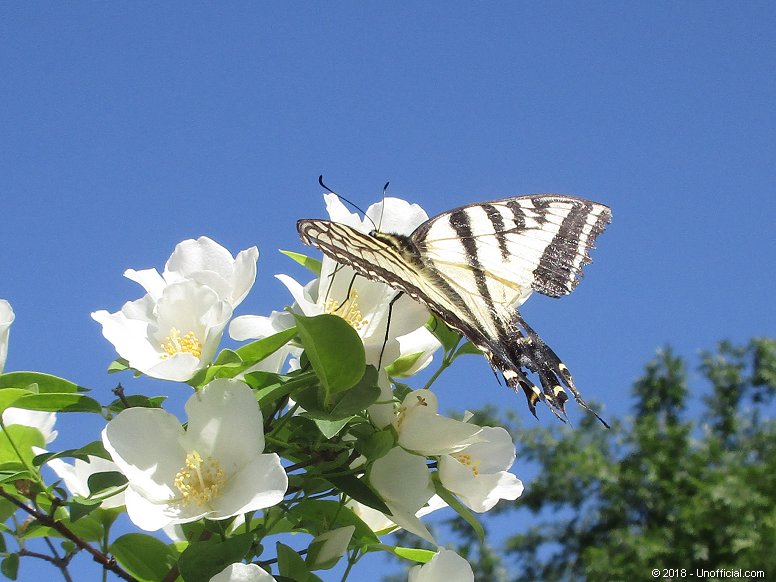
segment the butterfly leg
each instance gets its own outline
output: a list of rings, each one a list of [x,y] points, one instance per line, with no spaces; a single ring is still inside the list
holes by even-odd
[[[378,363],[378,369],[382,369],[382,360],[387,343],[388,340],[393,306],[396,302],[404,293],[399,291],[391,300],[388,306],[388,311],[384,341],[381,349],[379,358]]]

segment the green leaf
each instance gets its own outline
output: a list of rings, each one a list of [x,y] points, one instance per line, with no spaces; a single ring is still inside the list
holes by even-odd
[[[0,562],[0,571],[7,579],[16,580],[18,575],[19,561],[19,555],[15,553],[10,554]]]
[[[437,473],[432,473],[432,479],[436,493],[472,527],[480,542],[483,543],[485,534],[482,525],[470,510],[465,506],[451,493],[442,485]]]
[[[82,518],[90,514],[94,511],[98,509],[100,505],[100,501],[92,501],[84,502],[82,498],[79,497],[74,499],[67,504],[70,511],[70,517],[73,522],[76,522]]]
[[[482,351],[480,350],[473,344],[468,339],[455,351],[454,359],[460,356],[469,354],[474,355],[483,355]]]
[[[40,393],[68,393],[85,392],[89,390],[79,386],[72,382],[49,374],[34,372],[20,372],[12,372],[0,375],[0,389],[7,388],[27,388],[34,384],[37,385],[37,389],[32,391]]]
[[[95,501],[98,503],[123,491],[127,486],[128,480],[122,473],[115,471],[108,471],[91,474],[88,478],[87,484],[91,495],[86,499],[90,502]]]
[[[295,376],[278,376],[278,380],[276,383],[267,385],[257,390],[256,397],[262,410],[266,409],[268,405],[291,393],[312,385],[317,384],[317,378],[313,372],[306,372]],[[248,384],[252,386],[255,381],[258,374],[267,374],[263,372],[253,372],[246,375],[246,380]]]
[[[252,342],[241,347],[235,351],[244,362],[248,362],[252,365],[264,359],[285,345],[296,336],[297,332],[296,327],[292,327],[275,334]]]
[[[228,349],[223,349],[217,356],[214,362],[213,361],[213,366],[229,365],[238,364],[242,363],[242,360],[238,354],[234,350]]]
[[[387,515],[391,515],[390,510],[381,498],[367,485],[360,479],[352,475],[336,476],[327,476],[323,476],[340,491],[355,500]]]
[[[175,564],[177,557],[174,551],[160,540],[149,535],[136,533],[129,533],[118,538],[109,546],[109,550],[125,570],[141,581],[157,581],[163,579]]]
[[[33,446],[42,448],[46,445],[42,433],[37,429],[29,426],[19,425],[10,425],[5,427],[4,431],[0,432],[0,465],[4,471],[13,470],[19,470],[23,471],[32,461],[36,454],[32,450]],[[20,454],[22,459],[18,458]]]
[[[314,422],[326,439],[330,439],[335,436],[347,425],[351,418],[352,417],[348,417],[337,420],[329,420],[315,419]]]
[[[29,394],[20,398],[13,403],[14,407],[37,411],[58,412],[77,412],[102,413],[102,406],[95,400],[87,396],[81,394],[67,393],[41,393],[39,394]]]
[[[204,542],[192,542],[181,555],[179,560],[180,574],[186,582],[208,582],[214,576],[233,563],[242,561],[251,546],[252,540],[251,534],[243,534],[234,536],[223,541],[219,541],[215,538]]]
[[[380,397],[380,389],[377,385],[377,370],[372,366],[367,366],[363,376],[359,382],[349,390],[332,395],[329,399],[328,407],[324,408],[319,397],[319,386],[313,386],[295,393],[294,398],[306,411],[305,416],[316,419],[334,421],[351,418],[355,415],[362,413]]]
[[[298,503],[287,513],[287,517],[296,531],[303,531],[312,535],[317,536],[336,528],[351,525],[356,526],[352,539],[356,544],[365,545],[379,543],[379,537],[349,508],[334,500],[307,499]]]
[[[429,329],[442,344],[446,352],[448,352],[454,349],[460,341],[462,335],[453,330],[440,319],[433,315],[426,324],[426,328]]]
[[[276,547],[279,571],[281,575],[299,582],[307,582],[311,574],[304,560],[296,550],[284,544],[277,542]]]
[[[333,404],[329,413],[332,418],[351,416],[365,411],[367,407],[371,405],[379,399],[381,391],[377,384],[378,380],[378,371],[371,365],[366,367],[363,376],[356,385],[344,393],[335,395],[332,400]]]
[[[232,378],[243,372],[274,353],[288,343],[297,333],[296,326],[267,337],[254,341],[236,350],[223,350],[218,356],[214,364],[208,368],[200,384],[205,384],[216,378]]]
[[[161,396],[149,397],[141,395],[125,395],[124,400],[118,399],[111,402],[107,407],[110,412],[117,414],[130,407],[161,408],[162,403],[166,400],[167,396]]]
[[[281,253],[287,256],[312,272],[317,276],[320,276],[322,265],[320,261],[299,253],[290,251],[280,250]]]
[[[57,516],[57,521],[59,521],[69,530],[77,536],[87,541],[93,542],[102,540],[104,533],[104,529],[101,523],[90,514],[75,521],[67,516],[62,507],[63,515],[62,519]],[[28,539],[44,537],[54,537],[61,538],[64,536],[55,529],[33,522],[24,532],[21,537]]]
[[[326,314],[310,317],[293,314],[297,322],[298,334],[311,364],[328,395],[347,390],[352,387],[363,377],[366,364],[363,343],[355,330],[344,320],[338,316]]]
[[[84,461],[88,461],[88,456],[94,456],[109,460],[112,460],[109,454],[105,449],[101,441],[94,441],[76,449],[69,449],[53,453],[43,453],[34,457],[34,465],[40,466],[53,459],[60,458],[73,458],[80,459]]]
[[[383,456],[395,445],[396,437],[393,428],[389,427],[375,432],[369,436],[367,440],[360,445],[359,450],[368,460],[373,461]]]
[[[110,363],[107,369],[107,373],[115,373],[123,371],[130,369],[129,363],[127,359],[122,358],[118,358]]]
[[[408,376],[407,372],[413,368],[417,362],[424,354],[422,351],[404,355],[398,358],[395,361],[385,368],[387,373],[391,376],[402,377],[406,377]]]
[[[7,388],[0,390],[0,414],[7,408],[14,406],[15,402],[24,396],[33,395],[34,393],[24,388]]]
[[[0,467],[0,484],[7,483],[12,483],[18,480],[31,478],[32,476],[29,472],[25,470],[15,469],[9,463],[7,468]]]
[[[430,550],[416,548],[400,547],[399,546],[393,547],[381,545],[381,549],[387,550],[399,557],[419,563],[426,563],[432,559],[437,552]]]

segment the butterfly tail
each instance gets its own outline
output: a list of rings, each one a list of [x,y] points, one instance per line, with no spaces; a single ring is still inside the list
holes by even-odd
[[[570,390],[578,404],[593,414],[605,427],[610,428],[608,424],[594,411],[582,397],[575,385],[573,378],[567,367],[554,352],[525,321],[519,313],[515,312],[513,318],[513,325],[524,330],[517,343],[516,352],[521,364],[538,375],[542,386],[544,399],[556,415],[562,414],[565,419],[565,403],[568,399],[564,386]]]
[[[537,418],[536,404],[541,401],[545,402],[552,412],[563,422],[567,421],[564,405],[568,398],[562,388],[550,373],[544,367],[540,366],[537,359],[531,356],[530,339],[520,334],[512,348],[507,351],[492,352],[487,349],[480,348],[485,354],[489,362],[494,369],[500,371],[509,387],[518,392],[522,390],[526,397],[530,412]],[[528,376],[526,370],[535,372],[539,377],[542,387],[537,386]]]

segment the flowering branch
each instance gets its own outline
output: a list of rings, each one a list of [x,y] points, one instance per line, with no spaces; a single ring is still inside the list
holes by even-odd
[[[383,284],[365,279],[325,257],[322,262],[293,253],[287,254],[313,271],[314,278],[305,285],[279,274],[294,302],[289,308],[269,314],[232,316],[255,282],[258,251],[254,246],[234,255],[207,237],[180,242],[161,271],[127,269],[125,276],[143,287],[144,295],[113,312],[101,309],[91,314],[120,357],[108,368],[180,384],[173,390],[189,390],[184,420],[164,410],[164,396],[127,395],[121,382],[112,392],[116,400],[104,406],[71,381],[38,372],[2,372],[13,313],[7,301],[0,302],[0,497],[31,518],[28,528],[44,526],[120,578],[223,582],[242,580],[272,582],[274,574],[290,579],[305,579],[346,559],[345,578],[367,552],[390,552],[413,564],[412,581],[473,581],[471,566],[453,552],[399,548],[383,543],[382,537],[401,527],[436,546],[437,542],[422,520],[428,513],[447,507],[464,516],[478,533],[482,530],[472,513],[488,512],[500,499],[514,500],[522,491],[522,483],[508,471],[514,460],[514,445],[501,429],[479,426],[440,415],[436,395],[427,389],[466,349],[460,337],[440,325],[431,333],[428,309]],[[325,199],[332,219],[367,232],[380,223],[407,234],[429,217],[419,207],[391,197],[369,208],[365,220],[349,213],[333,193]],[[100,420],[100,438],[77,449],[51,452],[56,413],[84,414]],[[50,544],[51,556],[22,546],[27,540],[18,532],[21,550],[8,556],[42,558],[60,569],[66,581],[72,552],[61,558]],[[45,493],[35,508],[19,500],[8,483],[27,481]],[[446,352],[423,389],[414,390],[404,382],[431,364],[442,345]],[[138,531],[111,538],[110,524],[124,512]],[[289,531],[310,536],[309,547],[296,550],[283,543]],[[79,528],[103,541],[103,552],[93,547]],[[42,467],[53,470],[61,481],[48,486]],[[218,350],[225,332],[238,347]],[[13,574],[13,560],[6,558],[1,571]],[[172,544],[151,534],[163,530]]]

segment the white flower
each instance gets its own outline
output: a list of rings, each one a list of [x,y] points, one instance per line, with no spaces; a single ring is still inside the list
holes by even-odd
[[[152,377],[176,381],[187,381],[212,360],[232,311],[231,305],[209,287],[191,279],[165,286],[160,296],[155,300],[150,294],[137,301],[126,303],[120,311],[112,314],[102,310],[92,313],[92,318],[101,324],[104,337],[112,342],[120,356],[128,360],[130,366]]]
[[[211,578],[209,582],[275,582],[276,579],[256,564],[250,564],[236,563],[229,566],[219,573]]]
[[[76,458],[73,465],[67,463],[61,459],[52,459],[47,463],[64,482],[71,494],[87,497],[91,494],[88,484],[89,477],[94,473],[119,471],[118,466],[111,461],[98,457],[89,455],[88,462]],[[103,509],[107,509],[119,507],[125,504],[123,491],[104,500],[99,506]]]
[[[29,426],[37,429],[42,433],[45,444],[49,444],[57,437],[58,432],[53,429],[56,419],[56,414],[53,412],[37,411],[29,410],[13,407],[9,407],[2,412],[2,419],[5,426],[16,425]]]
[[[356,275],[352,268],[342,266],[325,255],[322,262],[320,277],[303,286],[285,274],[275,276],[288,288],[296,303],[295,309],[307,316],[312,316],[327,313],[338,315],[347,321],[358,333],[364,344],[367,363],[379,368],[387,366],[401,356],[416,354],[417,358],[411,367],[400,372],[405,375],[419,371],[430,363],[433,352],[440,347],[438,340],[424,327],[430,316],[426,307],[404,295],[393,302],[398,292],[389,286]],[[332,221],[346,224],[362,232],[370,232],[377,227],[386,232],[409,234],[429,217],[419,206],[396,198],[388,198],[369,207],[364,220],[348,211],[335,194],[326,194],[324,198]],[[404,339],[408,334],[413,334],[412,338]]]
[[[447,490],[453,493],[468,507],[474,511],[481,513],[489,510],[501,499],[515,500],[523,493],[523,483],[508,471],[515,459],[515,448],[508,432],[502,428],[483,427],[479,436],[482,440],[454,453],[440,457],[438,467],[440,480]]]
[[[6,362],[9,336],[10,327],[16,317],[8,300],[0,299],[0,373],[2,373]]]
[[[480,440],[478,436],[482,428],[478,426],[446,417],[438,414],[438,400],[432,391],[420,388],[411,392],[406,396],[393,422],[394,427],[398,433],[398,444],[407,450],[425,456],[449,454],[459,451]]]
[[[239,252],[236,258],[226,249],[211,239],[203,236],[195,240],[189,239],[178,244],[166,264],[162,275],[155,269],[137,270],[129,269],[123,274],[128,278],[142,285],[153,299],[157,300],[161,297],[166,286],[186,280],[192,280],[209,287],[222,299],[228,301],[233,309],[240,304],[254,283],[256,275],[256,265],[259,253],[255,246]]]
[[[336,564],[346,551],[355,529],[355,525],[349,525],[328,531],[314,538],[308,549],[307,559],[310,569],[330,569]]]
[[[408,578],[408,582],[474,582],[474,575],[470,564],[463,558],[453,551],[441,548],[427,564],[412,567],[409,572]]]
[[[368,473],[369,481],[391,511],[390,519],[399,526],[435,544],[429,531],[416,516],[417,512],[426,505],[434,493],[430,475],[425,458],[405,451],[400,447],[395,447],[373,463]]]
[[[186,432],[175,417],[160,409],[132,408],[123,411],[112,420],[102,432],[103,444],[130,483],[126,491],[126,506],[130,519],[139,527],[148,531],[157,530],[169,524],[190,522],[205,517],[216,521],[274,505],[283,499],[288,483],[287,477],[277,454],[262,454],[264,443],[261,415],[253,392],[243,382],[218,378],[190,397],[185,406],[189,420]]]

